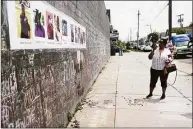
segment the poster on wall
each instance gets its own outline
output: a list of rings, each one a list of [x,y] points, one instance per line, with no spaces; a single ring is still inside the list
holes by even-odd
[[[45,2],[39,1],[19,0],[21,1],[7,1],[8,15],[10,38],[10,49],[45,49],[66,48],[86,48],[86,29],[72,18],[66,15],[49,4]]]
[[[38,6],[34,6],[36,7],[32,9],[33,13],[32,11],[32,28],[31,30],[33,39],[36,39],[32,45],[35,44],[37,44],[38,47],[42,47],[43,48],[45,44],[46,38],[45,40],[46,36],[46,32],[45,27],[46,29],[45,18],[45,13],[44,9],[38,7]]]
[[[67,44],[68,42],[68,26],[67,28],[68,24],[68,23],[66,19],[62,19],[62,42],[63,44]]]
[[[53,18],[53,14],[48,11],[46,11],[46,20],[47,34],[47,40],[49,40],[53,41],[54,39],[54,27]]]

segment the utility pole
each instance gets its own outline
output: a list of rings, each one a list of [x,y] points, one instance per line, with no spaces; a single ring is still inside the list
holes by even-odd
[[[181,14],[176,16],[179,16],[178,23],[180,23],[180,27],[183,27],[183,23],[182,25],[183,20],[182,16],[185,14]]]
[[[150,23],[150,30],[152,34],[152,28]]]
[[[132,41],[132,29],[130,27],[130,41]]]
[[[130,41],[130,33],[128,33],[128,41]]]
[[[140,13],[138,9],[138,26],[137,39],[137,47],[138,49],[139,41],[139,19]]]
[[[171,40],[171,36],[172,28],[172,0],[169,0],[169,12],[168,10],[169,14],[168,16],[169,16],[168,20],[169,19],[168,23],[169,21],[169,34],[168,32],[169,38],[169,42]]]

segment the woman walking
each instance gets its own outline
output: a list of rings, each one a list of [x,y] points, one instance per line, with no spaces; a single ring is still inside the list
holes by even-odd
[[[147,99],[153,96],[153,91],[155,87],[159,77],[160,77],[161,84],[162,90],[162,95],[160,99],[165,99],[165,94],[167,86],[168,73],[165,70],[165,66],[172,61],[172,55],[169,49],[167,48],[166,47],[167,42],[160,40],[159,42],[158,40],[159,46],[159,47],[152,51],[149,55],[149,59],[152,59],[152,65],[150,71],[150,91],[149,95],[146,96]]]

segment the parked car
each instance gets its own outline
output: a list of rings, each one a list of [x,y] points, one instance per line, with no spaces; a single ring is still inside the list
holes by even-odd
[[[145,45],[141,45],[140,48],[141,52],[142,50],[143,52]]]
[[[137,48],[137,50],[140,50],[140,45],[138,45]]]
[[[173,53],[175,58],[177,58],[179,55],[184,56],[192,54],[192,48],[188,48],[188,44],[190,41],[189,37],[186,35],[174,35],[176,36],[172,36],[172,43],[173,43],[175,47],[174,46],[174,51]]]
[[[192,44],[193,46],[193,41],[191,39],[188,44],[188,48],[190,48],[191,53],[193,48]],[[189,54],[192,55],[192,54],[193,53]]]
[[[137,49],[137,43],[133,43],[133,48],[136,49]]]
[[[134,49],[134,46],[130,46],[129,49]]]
[[[148,45],[146,46],[145,46],[143,50],[144,52],[148,52],[152,51],[152,47]]]

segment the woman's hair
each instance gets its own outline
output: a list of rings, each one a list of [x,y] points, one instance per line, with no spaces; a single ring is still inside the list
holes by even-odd
[[[52,19],[51,18],[50,14],[49,16],[48,14],[48,20]]]
[[[60,25],[59,20],[59,16],[56,17],[57,23],[57,29],[60,33],[60,28],[59,25],[60,27],[59,23]]]
[[[167,43],[167,40],[163,39],[162,39],[158,41],[158,43],[163,44],[165,47]]]
[[[24,4],[21,4],[21,8],[25,8]]]
[[[63,25],[64,24],[66,24],[68,23],[64,20],[62,20]]]
[[[57,16],[57,21],[59,24],[59,16]]]
[[[40,21],[41,17],[41,12],[38,12],[40,11],[36,9],[34,12],[35,12],[35,23],[38,23],[38,19]],[[42,22],[40,22],[40,23],[41,23]]]

